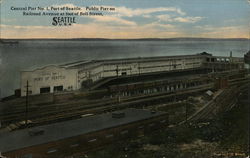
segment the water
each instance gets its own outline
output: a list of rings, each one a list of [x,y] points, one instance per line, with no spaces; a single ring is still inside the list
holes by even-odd
[[[200,53],[205,51],[214,55],[221,56],[229,56],[229,52],[232,51],[234,56],[241,57],[249,50],[249,42],[241,40],[237,41],[201,41],[183,40],[181,41],[69,41],[65,42],[59,41],[44,41],[40,42],[36,41],[29,41],[21,42],[19,46],[0,47],[0,88],[1,92],[0,97],[4,97],[13,94],[15,89],[20,88],[20,71],[23,70],[32,69],[46,65],[51,64],[65,63],[74,61],[83,60],[117,58],[139,57],[154,56],[158,56],[179,55]]]

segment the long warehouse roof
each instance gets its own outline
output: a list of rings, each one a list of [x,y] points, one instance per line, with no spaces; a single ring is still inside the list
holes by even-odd
[[[6,152],[24,148],[27,147],[48,143],[54,141],[62,140],[67,138],[81,135],[89,133],[119,126],[139,121],[152,118],[158,116],[166,114],[165,112],[160,112],[152,113],[151,111],[138,109],[126,109],[121,112],[125,112],[125,117],[119,118],[113,118],[111,113],[102,114],[98,115],[90,116],[75,120],[68,121],[56,123],[48,125],[20,130],[15,131],[11,132],[0,133],[0,152]],[[30,135],[32,131],[36,132],[42,131],[42,134],[34,136]]]

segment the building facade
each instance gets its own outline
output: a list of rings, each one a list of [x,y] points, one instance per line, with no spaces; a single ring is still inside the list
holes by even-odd
[[[68,69],[63,67],[51,65],[52,66],[47,66],[43,68],[34,70],[35,71],[22,71],[21,74],[21,95],[24,96],[26,95],[27,88],[27,80],[28,82],[28,90],[30,95],[34,94],[51,93],[59,91],[72,90],[78,89],[77,78],[78,73],[77,69]]]
[[[239,69],[243,68],[244,63],[241,58],[225,57],[215,57],[210,54],[204,53],[193,55],[174,56],[170,56],[135,58],[120,59],[104,60],[99,60],[83,61],[61,65],[54,66],[49,66],[31,71],[21,71],[21,96],[25,96],[26,92],[27,80],[29,84],[29,93],[30,95],[46,93],[52,93],[60,91],[70,91],[88,87],[91,84],[104,78],[112,77],[127,76],[137,75],[150,73],[165,72],[178,71],[192,69],[196,69],[201,68],[205,66],[211,69],[214,69],[214,65],[223,69],[227,67],[230,68]]]

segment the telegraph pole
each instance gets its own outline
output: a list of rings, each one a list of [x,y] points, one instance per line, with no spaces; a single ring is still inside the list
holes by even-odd
[[[188,112],[187,101],[183,102],[185,103],[185,120],[187,124],[188,115]]]
[[[229,67],[231,73],[232,69],[232,51],[230,51],[230,54],[229,65],[230,69]]]
[[[138,63],[139,75],[141,74],[141,66],[140,68],[141,64],[140,66],[140,60]]]
[[[119,73],[118,64],[117,66],[116,64],[116,76],[118,79]]]
[[[26,88],[26,98],[25,111],[25,125],[27,129],[28,126],[28,102],[29,88],[29,83],[27,79],[27,85],[25,86]]]

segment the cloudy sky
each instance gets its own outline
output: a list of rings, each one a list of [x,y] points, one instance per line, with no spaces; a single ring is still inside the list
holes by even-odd
[[[184,37],[198,37],[221,38],[249,38],[250,16],[250,5],[249,0],[0,0],[1,8],[1,19],[0,23],[1,29],[1,38],[161,38]],[[87,6],[106,7],[116,8],[116,10],[111,12],[103,12],[103,16],[81,16],[76,17],[76,23],[71,26],[51,26],[53,16],[23,16],[21,11],[12,11],[10,7],[27,7],[25,6],[38,7],[60,7],[65,6],[82,8],[81,12],[85,12]]]

